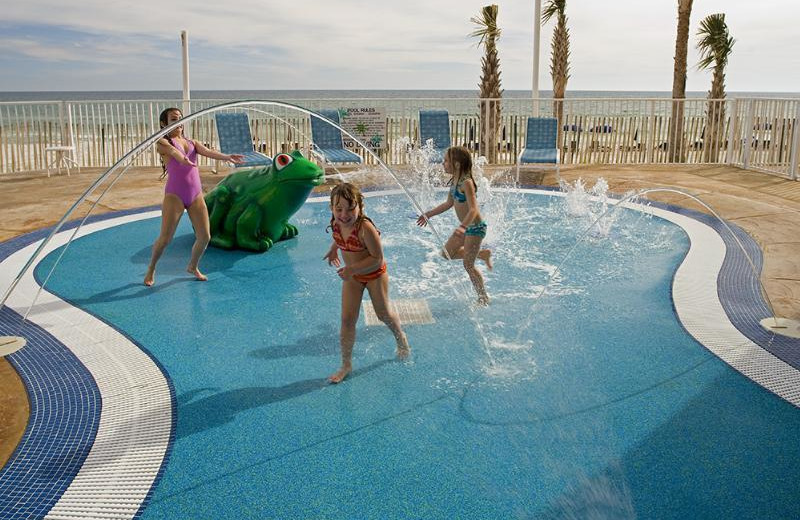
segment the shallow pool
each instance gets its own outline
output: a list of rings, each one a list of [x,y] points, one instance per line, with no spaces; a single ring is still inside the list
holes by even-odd
[[[800,449],[796,442],[800,411],[739,374],[693,339],[676,318],[669,288],[690,243],[682,229],[659,218],[623,209],[609,232],[587,231],[588,221],[567,212],[560,197],[528,193],[499,195],[488,207],[495,270],[486,274],[491,306],[478,309],[461,264],[438,258],[436,236],[415,226],[410,206],[400,194],[378,194],[367,199],[367,212],[382,231],[394,301],[426,305],[436,323],[405,325],[413,351],[411,362],[395,362],[393,339],[387,328],[359,322],[352,375],[345,383],[331,387],[324,379],[338,367],[339,278],[321,258],[332,240],[324,231],[330,217],[326,201],[308,202],[292,220],[302,232],[262,255],[209,249],[202,264],[210,282],[196,283],[184,271],[193,234],[186,218],[159,265],[155,288],[143,288],[141,281],[160,222],[152,218],[96,232],[73,242],[48,284],[49,290],[118,328],[156,359],[174,386],[174,444],[141,517],[156,518],[772,518],[791,517],[799,505],[796,490],[784,481],[800,467]],[[451,230],[455,221],[444,215],[433,221],[443,233]],[[52,253],[36,269],[40,278],[55,260]]]

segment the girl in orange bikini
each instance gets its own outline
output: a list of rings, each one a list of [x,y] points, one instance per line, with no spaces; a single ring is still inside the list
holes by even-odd
[[[342,280],[342,307],[340,336],[342,367],[328,379],[331,383],[340,383],[352,370],[352,354],[358,317],[364,289],[368,291],[377,317],[388,326],[394,335],[397,343],[396,355],[401,359],[407,358],[410,352],[406,335],[402,330],[398,316],[389,308],[389,278],[386,268],[379,232],[372,221],[364,214],[363,197],[359,189],[350,183],[342,183],[333,188],[330,199],[332,217],[329,226],[332,230],[333,242],[329,250],[323,258],[338,269],[338,273]],[[342,250],[343,267],[339,258],[338,250]]]

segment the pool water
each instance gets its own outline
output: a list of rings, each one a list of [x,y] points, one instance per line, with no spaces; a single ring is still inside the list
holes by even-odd
[[[175,388],[175,441],[161,479],[157,483],[141,518],[672,518],[791,517],[799,499],[784,478],[800,470],[800,448],[796,442],[800,411],[734,371],[687,334],[675,316],[670,294],[672,278],[690,245],[684,231],[669,222],[631,210],[620,210],[609,233],[586,233],[588,221],[569,214],[559,196],[506,193],[487,205],[495,269],[485,275],[492,302],[488,309],[474,306],[475,297],[460,262],[448,262],[437,256],[438,238],[408,217],[413,210],[402,194],[377,194],[366,199],[367,212],[381,229],[394,300],[425,300],[436,323],[404,326],[413,349],[411,362],[395,361],[393,336],[384,325],[367,327],[361,318],[354,353],[354,373],[341,385],[328,385],[325,378],[339,367],[338,332],[341,282],[323,258],[332,238],[324,232],[331,214],[325,201],[310,201],[292,218],[301,235],[262,254],[209,249],[201,265],[210,282],[196,283],[184,270],[194,236],[186,217],[159,265],[155,288],[140,285],[160,219],[132,222],[79,238],[69,247],[46,288],[121,330],[159,361]],[[443,234],[456,224],[451,212],[432,221]],[[58,250],[36,267],[39,278],[53,265]]]

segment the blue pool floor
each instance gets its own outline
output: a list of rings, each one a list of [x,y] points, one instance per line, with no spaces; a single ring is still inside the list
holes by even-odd
[[[424,248],[390,239],[406,232],[385,227],[394,299],[425,297],[437,324],[406,326],[414,351],[410,362],[395,361],[393,339],[386,328],[359,324],[354,373],[343,385],[331,386],[324,380],[338,365],[338,278],[320,259],[330,237],[306,231],[296,240],[280,243],[266,255],[209,250],[202,264],[210,282],[195,282],[183,272],[193,235],[186,221],[159,266],[156,287],[148,290],[139,284],[159,222],[152,218],[96,233],[74,242],[47,288],[118,328],[155,358],[171,383],[175,416],[173,439],[163,470],[139,514],[143,518],[367,517],[374,518],[612,517],[617,518],[786,518],[800,505],[796,491],[783,482],[800,468],[800,448],[793,440],[800,423],[798,409],[742,376],[690,337],[676,320],[668,292],[673,272],[683,257],[683,250],[667,251],[651,260],[665,270],[642,281],[633,273],[651,271],[638,260],[620,280],[595,280],[578,295],[546,295],[537,305],[533,324],[526,323],[531,304],[502,283],[502,264],[487,278],[494,300],[490,310],[477,312],[450,292],[419,284],[419,266],[431,261]],[[297,217],[318,232],[327,218],[324,209],[310,206]],[[458,277],[441,264],[431,282]],[[41,274],[53,263],[52,255],[37,268]],[[64,273],[97,273],[79,280]],[[604,311],[588,317],[587,307]],[[514,333],[526,333],[519,343]]]

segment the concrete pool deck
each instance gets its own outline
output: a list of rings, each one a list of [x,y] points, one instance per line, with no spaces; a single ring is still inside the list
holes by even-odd
[[[800,280],[798,274],[800,246],[794,227],[800,211],[800,184],[777,177],[725,166],[658,166],[620,165],[603,166],[566,167],[561,170],[561,177],[569,183],[581,177],[590,187],[599,176],[606,180],[612,193],[620,195],[631,190],[659,187],[683,189],[699,197],[717,211],[722,217],[747,231],[756,241],[764,253],[762,280],[777,314],[783,318],[800,319]],[[80,195],[96,180],[102,169],[89,169],[77,174],[47,177],[45,173],[5,175],[0,177],[3,194],[0,241],[55,224]],[[4,464],[15,448],[26,426],[29,412],[25,389],[12,367],[0,358],[0,465]],[[160,168],[141,168],[129,171],[114,187],[94,211],[100,213],[156,205],[161,202],[164,184],[159,180]],[[702,206],[689,198],[675,193],[653,193],[648,198],[707,213]],[[203,187],[210,188],[224,176],[203,172]],[[549,173],[540,184],[555,185],[555,177]],[[89,206],[85,203],[74,216],[81,216]],[[534,177],[523,175],[523,182]]]

